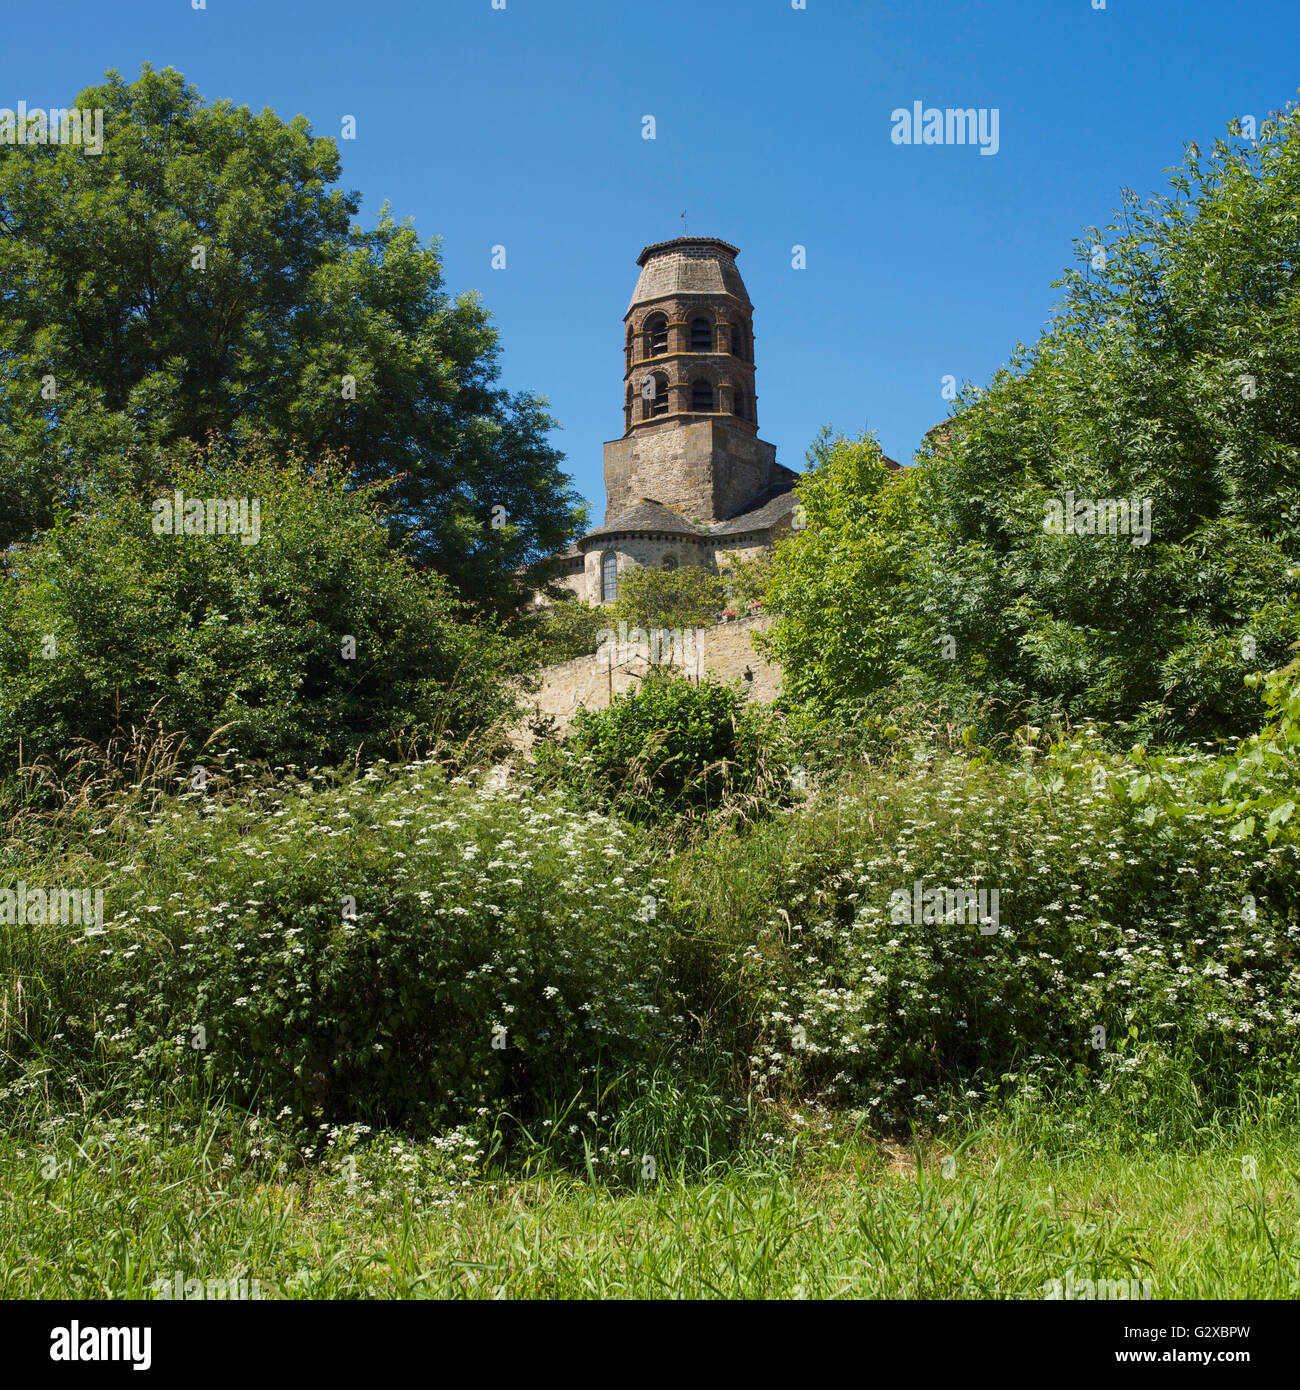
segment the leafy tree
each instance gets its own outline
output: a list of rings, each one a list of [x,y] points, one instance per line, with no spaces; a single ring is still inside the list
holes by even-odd
[[[893,680],[901,671],[900,644],[916,622],[904,598],[916,548],[915,475],[890,470],[876,441],[868,435],[854,441],[824,428],[808,454],[809,469],[797,484],[804,525],[778,542],[772,564],[767,598],[778,618],[763,645],[784,667],[783,693],[794,704],[825,715],[855,703]]]
[[[1248,731],[1263,711],[1246,675],[1281,663],[1300,626],[1293,581],[1300,550],[1300,306],[1296,277],[1300,244],[1300,111],[1264,123],[1258,142],[1218,141],[1205,164],[1194,151],[1172,179],[1170,192],[1142,203],[1128,190],[1119,217],[1103,231],[1089,228],[1064,279],[1065,298],[1045,336],[984,394],[969,392],[946,440],[930,453],[927,504],[943,540],[926,556],[925,585],[929,610],[948,619],[971,672],[976,652],[986,664],[985,691],[1032,710],[1131,722],[1164,736]],[[1054,534],[1045,527],[1048,503],[1071,492],[1081,499],[1151,499],[1151,537]]]
[[[624,620],[630,627],[681,628],[714,623],[726,603],[725,585],[720,577],[702,566],[691,565],[668,570],[645,567],[634,568],[620,576],[618,599],[606,608],[607,626]]]
[[[419,573],[391,544],[368,491],[352,489],[338,467],[231,460],[209,450],[202,464],[176,464],[171,471],[184,499],[247,499],[245,534],[175,534],[174,504],[156,512],[150,499],[119,491],[91,496],[80,511],[65,510],[36,541],[8,552],[10,575],[0,581],[0,761],[7,768],[41,759],[56,764],[82,740],[103,751],[112,739],[149,727],[184,736],[191,757],[214,738],[254,759],[337,763],[358,756],[392,755],[481,729],[514,709],[505,685],[512,650],[491,625],[468,622],[466,608],[437,573]]]
[[[773,642],[786,664],[786,688],[824,711],[906,676],[959,704],[982,706],[992,725],[1044,720],[1105,720],[1158,740],[1248,733],[1264,714],[1259,693],[1246,676],[1282,664],[1300,629],[1295,583],[1300,542],[1300,109],[1264,123],[1257,142],[1218,141],[1206,162],[1192,152],[1165,194],[1141,202],[1130,192],[1111,226],[1087,231],[1063,280],[1064,298],[1044,335],[982,390],[968,388],[947,426],[928,438],[913,479],[885,486],[840,467],[803,485],[810,527],[788,545],[772,597],[791,612]],[[1087,509],[1124,500],[1119,534],[1087,534]],[[1078,505],[1080,529],[1063,527],[1063,510]],[[818,498],[823,481],[840,483],[827,502]],[[907,517],[886,514],[907,499]]]
[[[358,483],[388,482],[391,525],[418,564],[437,567],[465,594],[510,609],[524,596],[517,570],[562,546],[581,524],[580,506],[545,435],[553,424],[539,398],[498,388],[498,334],[476,295],[447,293],[438,250],[384,210],[371,231],[354,224],[360,197],[339,190],[340,156],[334,140],[314,137],[307,122],[202,99],[177,71],[146,66],[130,85],[116,73],[80,94],[78,106],[104,109],[104,153],[94,157],[69,144],[10,148],[0,172],[0,547],[52,525],[57,502],[78,499],[90,488],[161,483],[181,441],[263,442],[311,458],[328,448],[346,458]]]

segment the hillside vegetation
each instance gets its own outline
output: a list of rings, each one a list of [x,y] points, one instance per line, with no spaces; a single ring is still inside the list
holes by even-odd
[[[984,390],[970,389],[910,470],[887,470],[874,441],[822,434],[800,485],[800,524],[766,564],[726,579],[649,577],[624,597],[629,619],[702,621],[727,590],[764,601],[787,687],[777,708],[753,708],[738,689],[653,672],[636,691],[505,761],[517,685],[548,652],[585,646],[590,615],[521,612],[517,571],[528,537],[484,538],[472,503],[439,498],[431,463],[403,483],[374,477],[372,421],[353,420],[369,472],[319,458],[278,405],[259,445],[226,415],[239,391],[170,370],[171,424],[139,474],[91,466],[74,486],[44,452],[29,474],[0,470],[28,518],[0,559],[0,1285],[4,1295],[151,1297],[174,1280],[255,1280],[263,1297],[1056,1297],[1067,1283],[1139,1297],[1290,1297],[1300,1274],[1300,925],[1297,406],[1300,114],[1292,112],[1175,173],[1171,192],[1088,234],[1048,332]],[[475,306],[438,301],[422,331],[469,355],[442,424],[480,463],[485,488],[517,429],[524,473],[550,466],[531,446],[535,407],[492,394],[490,337]],[[169,489],[259,498],[261,535],[165,533],[151,523],[162,479]],[[62,425],[89,450],[136,418],[108,398]],[[190,92],[153,76],[144,85],[176,108],[175,138],[218,139]],[[437,268],[388,223],[373,253]],[[459,413],[481,389],[492,408],[491,440]],[[182,431],[204,401],[223,427],[204,442]],[[282,130],[284,158],[321,160],[302,131]],[[327,249],[359,276],[341,227]],[[112,86],[125,121],[141,93]]]

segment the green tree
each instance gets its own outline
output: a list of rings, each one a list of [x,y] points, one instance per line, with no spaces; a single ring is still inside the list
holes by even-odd
[[[163,483],[177,444],[216,438],[244,446],[256,436],[282,453],[293,447],[308,459],[327,449],[345,457],[358,481],[389,484],[389,523],[419,565],[440,569],[466,595],[509,609],[525,596],[516,571],[561,547],[582,523],[580,504],[545,437],[553,423],[539,398],[498,388],[498,335],[476,294],[448,294],[436,242],[425,244],[384,208],[372,230],[356,225],[359,196],[336,189],[341,164],[335,141],[314,136],[307,122],[202,99],[177,71],[146,66],[130,85],[116,73],[80,94],[78,106],[104,109],[104,153],[91,157],[72,144],[11,147],[0,166],[0,547],[52,525],[57,502],[75,500],[92,487]]]
[[[1264,715],[1259,690],[1246,677],[1282,664],[1300,629],[1295,583],[1300,547],[1300,109],[1263,123],[1257,141],[1220,140],[1204,163],[1194,152],[1172,178],[1170,191],[1142,203],[1130,191],[1111,226],[1088,229],[1062,282],[1064,297],[1043,336],[982,390],[967,388],[947,426],[927,439],[913,478],[881,486],[876,475],[855,478],[847,461],[802,485],[810,526],[779,555],[773,601],[790,612],[773,641],[786,666],[786,689],[823,710],[906,675],[957,706],[982,709],[990,728],[1030,720],[1104,720],[1161,741],[1250,732]],[[1087,534],[1087,508],[1124,501],[1121,533]],[[1077,503],[1082,531],[1056,524]],[[901,530],[889,509],[908,502]]]
[[[631,569],[619,577],[619,591],[617,600],[604,610],[611,626],[625,620],[630,627],[681,628],[714,623],[726,603],[725,585],[720,577],[702,566],[691,565],[669,570],[641,567]]]
[[[1169,193],[1141,201],[1130,191],[1111,226],[1086,231],[1063,283],[1065,298],[1041,341],[983,394],[969,393],[948,439],[931,458],[929,504],[946,540],[927,558],[928,601],[951,615],[963,650],[984,655],[988,692],[1038,711],[1128,721],[1166,737],[1248,731],[1263,712],[1246,676],[1281,663],[1300,630],[1294,579],[1300,548],[1300,299],[1296,292],[1300,247],[1300,111],[1265,122],[1256,141],[1219,140],[1204,163],[1194,151],[1172,178]],[[1070,492],[1082,499],[1150,499],[1151,537],[1059,535],[1044,529],[1048,503]]]
[[[824,428],[808,454],[809,469],[798,481],[799,526],[777,543],[766,593],[776,620],[763,645],[784,666],[784,695],[794,704],[823,717],[859,701],[894,680],[901,670],[900,647],[916,621],[907,601],[909,574],[919,542],[915,498],[917,480],[910,470],[894,474],[872,436],[850,439]]]
[[[183,736],[190,756],[222,730],[218,746],[266,760],[326,763],[397,753],[482,729],[514,710],[506,685],[513,650],[490,623],[476,623],[439,574],[417,571],[389,542],[382,517],[366,490],[351,489],[338,467],[231,460],[209,450],[198,463],[173,467],[183,498],[245,500],[251,529],[241,535],[165,533],[149,499],[116,490],[64,511],[36,541],[8,552],[10,574],[0,582],[0,766],[46,761],[57,766],[82,740],[99,749],[146,726]]]

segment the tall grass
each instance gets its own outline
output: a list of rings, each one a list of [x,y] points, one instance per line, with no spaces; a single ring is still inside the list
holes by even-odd
[[[751,1154],[693,1178],[664,1173],[631,1192],[546,1166],[526,1178],[488,1169],[471,1177],[443,1156],[380,1137],[341,1156],[336,1148],[305,1170],[260,1150],[257,1129],[214,1108],[196,1117],[159,1114],[46,1148],[8,1138],[0,1147],[0,1297],[152,1297],[158,1279],[256,1279],[264,1298],[1044,1298],[1052,1280],[1139,1280],[1154,1298],[1292,1298],[1300,1269],[1300,1138],[1267,1128],[1242,1131],[1199,1150],[1045,1159],[1024,1146],[1025,1122],[994,1123],[963,1150],[958,1136],[905,1149],[827,1133],[771,1155]]]

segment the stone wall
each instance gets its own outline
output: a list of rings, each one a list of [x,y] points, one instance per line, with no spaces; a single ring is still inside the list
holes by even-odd
[[[567,729],[578,707],[607,708],[611,694],[621,694],[637,685],[649,669],[647,644],[628,661],[610,663],[604,655],[591,655],[544,669],[540,690],[526,696],[522,704],[534,714],[553,716],[561,729]],[[780,688],[781,667],[764,660],[753,648],[753,635],[766,630],[772,620],[767,615],[703,628],[697,640],[681,641],[693,677],[700,673],[728,682],[739,679],[755,702],[772,702]],[[747,669],[754,675],[751,682],[743,678]],[[520,741],[525,745],[532,740],[524,735]],[[674,658],[680,650],[674,645]]]

